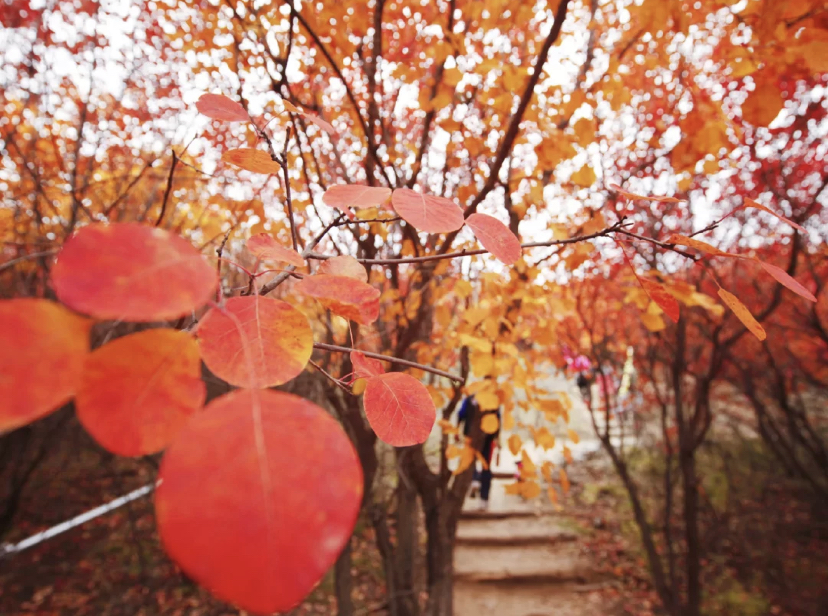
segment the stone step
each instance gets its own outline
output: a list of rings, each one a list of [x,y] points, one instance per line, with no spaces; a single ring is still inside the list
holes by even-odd
[[[456,546],[454,556],[454,567],[455,579],[480,582],[485,581],[510,580],[514,582],[585,583],[594,580],[596,573],[588,558],[582,553],[576,542],[554,542],[542,541],[520,545],[465,545],[461,542]]]
[[[601,598],[593,593],[581,592],[581,586],[576,584],[554,586],[541,582],[517,583],[510,581],[476,582],[457,580],[454,586],[454,616],[583,616],[587,614],[597,616],[608,613],[603,608]]]
[[[511,516],[507,517],[482,516],[466,519],[458,528],[456,539],[458,544],[483,546],[488,545],[522,545],[536,543],[557,543],[577,540],[576,534],[562,527],[550,516],[536,517],[517,517]]]

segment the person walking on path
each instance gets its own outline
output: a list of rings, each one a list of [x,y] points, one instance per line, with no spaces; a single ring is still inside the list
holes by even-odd
[[[463,435],[468,437],[471,431],[471,427],[479,417],[481,421],[488,413],[495,413],[498,421],[498,427],[496,432],[491,434],[485,434],[482,445],[479,451],[485,463],[482,470],[478,473],[475,466],[475,478],[472,482],[479,480],[480,488],[480,508],[484,510],[488,509],[492,478],[492,471],[491,466],[494,452],[500,433],[500,409],[493,411],[481,411],[473,395],[465,399],[458,414],[458,428],[462,427]]]

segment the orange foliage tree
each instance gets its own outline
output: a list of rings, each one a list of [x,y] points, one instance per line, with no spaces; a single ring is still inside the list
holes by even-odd
[[[394,542],[388,531],[384,504],[371,506],[393,614],[419,613],[413,568],[420,501],[427,529],[427,614],[451,614],[452,546],[477,447],[498,425],[475,425],[466,448],[448,448],[449,418],[463,394],[474,393],[485,411],[503,407],[503,428],[510,429],[519,408],[541,403],[551,421],[567,414],[563,398],[539,400],[534,381],[582,300],[593,314],[620,309],[618,299],[596,301],[603,288],[557,281],[584,274],[595,263],[630,282],[626,299],[643,308],[645,327],[664,328],[663,315],[685,327],[679,304],[712,306],[713,298],[667,276],[677,259],[736,258],[697,239],[685,199],[697,181],[760,156],[756,140],[780,114],[794,111],[824,78],[825,14],[819,2],[729,7],[727,2],[647,2],[630,6],[592,2],[372,1],[355,3],[146,3],[129,10],[135,48],[115,49],[106,29],[115,11],[93,2],[76,15],[60,3],[49,9],[4,8],[3,25],[11,32],[34,35],[35,43],[11,63],[21,86],[3,91],[10,116],[2,122],[7,199],[1,211],[4,248],[1,336],[0,426],[7,430],[36,420],[73,398],[80,420],[101,445],[124,456],[164,452],[155,507],[164,547],[185,571],[223,598],[258,614],[291,608],[338,558],[337,575],[349,576],[348,541],[363,499],[368,502],[377,468],[376,437],[395,447],[399,481]],[[269,390],[297,377],[309,365],[329,381],[328,397],[340,424],[307,399]],[[96,321],[158,324],[90,350],[89,331]],[[203,131],[180,136],[166,126],[187,114],[177,94],[209,90],[194,100]],[[235,390],[204,406],[199,360]],[[762,326],[724,287],[717,294],[751,332],[763,339]],[[758,265],[791,290],[807,297],[813,292],[768,260]],[[87,77],[53,72],[58,50],[73,53]],[[442,433],[437,464],[431,465],[422,446],[439,417]],[[760,205],[761,184],[733,206],[780,214],[780,204]],[[51,19],[78,19],[71,42],[56,38]],[[124,75],[122,90],[109,92],[100,71]],[[688,614],[698,613],[698,587],[688,585]],[[338,602],[342,615],[352,610],[346,584]],[[620,323],[604,322],[602,338],[615,336]],[[596,337],[589,318],[574,330]],[[534,472],[523,490],[540,493]],[[458,470],[449,471],[448,456],[460,456]],[[186,67],[194,76],[181,82],[176,71]]]

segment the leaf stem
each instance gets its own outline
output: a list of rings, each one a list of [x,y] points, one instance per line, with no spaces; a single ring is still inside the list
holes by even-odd
[[[314,343],[314,349],[325,350],[334,352],[349,353],[353,351],[358,351],[362,353],[367,357],[422,370],[451,380],[460,383],[465,382],[462,378],[447,372],[418,363],[389,356],[347,347],[322,343]]]

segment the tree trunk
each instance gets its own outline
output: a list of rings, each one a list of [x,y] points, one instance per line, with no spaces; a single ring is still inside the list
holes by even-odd
[[[337,616],[353,616],[354,610],[352,595],[352,578],[351,574],[352,558],[352,552],[351,539],[349,539],[339,556],[335,564],[334,574],[336,601],[337,599]]]
[[[398,585],[396,595],[388,598],[397,603],[400,616],[417,616],[419,612],[418,591],[416,587],[415,566],[419,543],[419,515],[416,489],[409,476],[403,469],[405,465],[404,457],[412,455],[411,450],[401,449],[397,451],[398,470],[400,474],[397,490],[396,549],[394,566]]]

